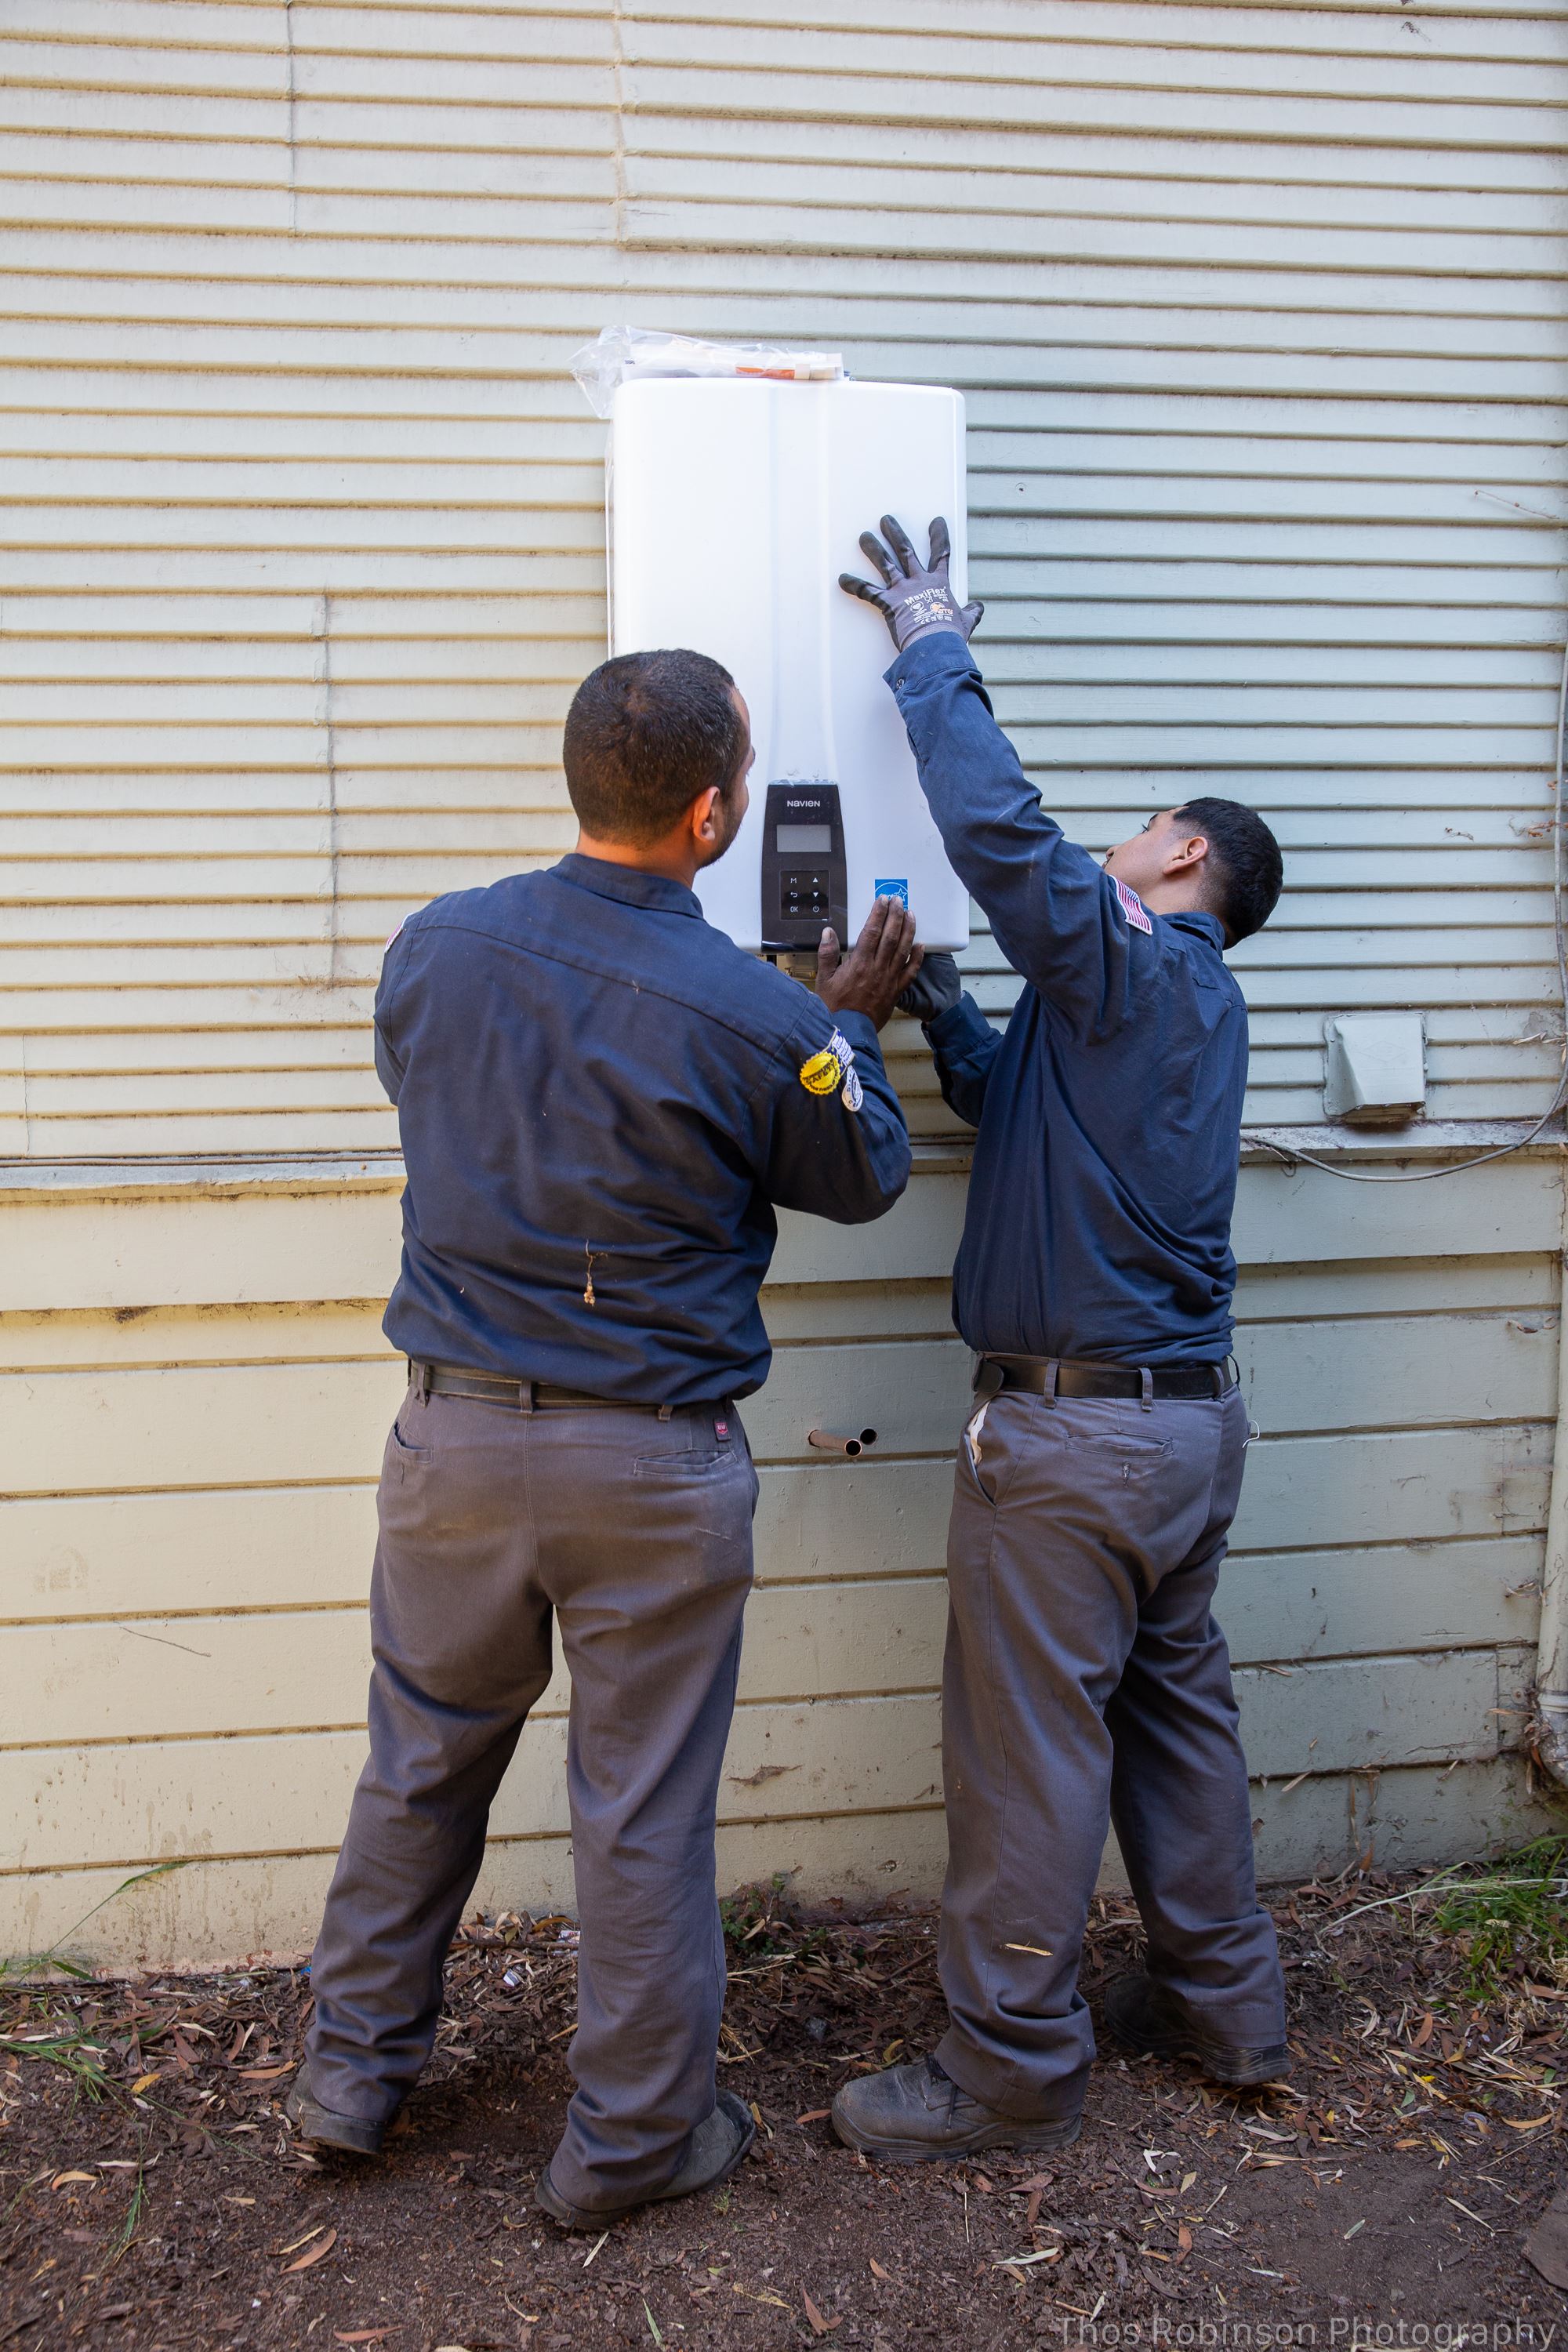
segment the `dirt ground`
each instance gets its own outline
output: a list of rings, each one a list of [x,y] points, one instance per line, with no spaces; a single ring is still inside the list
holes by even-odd
[[[854,2071],[931,2047],[942,2018],[929,1915],[810,1922],[759,1894],[731,1906],[731,1975],[721,2078],[756,2105],[757,2150],[727,2189],[635,2217],[597,2240],[563,2235],[531,2208],[531,2187],[558,2133],[566,2096],[574,1937],[561,1920],[473,1922],[453,1952],[438,2055],[384,2163],[312,2162],[294,2148],[280,2112],[308,2012],[308,1979],[288,1969],[0,1989],[0,2347],[23,2352],[368,2345],[396,2352],[502,2347],[565,2352],[632,2346],[741,2352],[831,2338],[837,2348],[1207,2346],[1568,2346],[1568,2302],[1522,2262],[1521,2239],[1567,2171],[1568,1970],[1513,1966],[1478,1997],[1465,1938],[1434,1933],[1430,1906],[1391,1880],[1363,1877],[1283,1893],[1275,1903],[1291,1990],[1295,2076],[1262,2095],[1226,2095],[1176,2065],[1123,2061],[1105,2040],[1081,2142],[1063,2155],[880,2168],[838,2147],[825,2117],[834,2089]],[[1084,1981],[1089,1999],[1138,1957],[1138,1933],[1126,1906],[1098,1904]]]

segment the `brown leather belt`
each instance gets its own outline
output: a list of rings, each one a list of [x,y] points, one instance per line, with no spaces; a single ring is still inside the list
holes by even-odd
[[[978,1394],[1015,1389],[1049,1397],[1123,1397],[1146,1401],[1217,1398],[1237,1384],[1233,1359],[1223,1362],[1135,1369],[1074,1360],[987,1355],[981,1358],[973,1384]]]
[[[438,1364],[427,1364],[409,1359],[410,1384],[423,1395],[440,1394],[506,1405],[514,1410],[606,1407],[668,1413],[668,1409],[641,1401],[619,1400],[541,1381],[529,1381]]]

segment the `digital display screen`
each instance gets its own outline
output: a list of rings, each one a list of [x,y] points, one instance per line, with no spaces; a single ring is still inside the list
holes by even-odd
[[[828,853],[832,846],[832,830],[829,824],[780,824],[776,829],[776,845],[779,854]]]

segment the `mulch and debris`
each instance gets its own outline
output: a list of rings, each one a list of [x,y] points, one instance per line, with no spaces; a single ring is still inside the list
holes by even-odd
[[[903,1910],[868,1919],[802,1915],[778,1888],[750,1891],[726,1906],[731,1965],[721,2077],[752,2103],[761,2127],[755,2154],[723,2189],[634,2217],[595,2239],[560,2233],[530,2200],[567,2100],[576,1934],[567,1920],[507,1915],[469,1924],[452,1951],[437,2059],[381,2164],[311,2158],[297,2147],[280,2114],[310,2004],[307,1974],[274,1964],[197,1977],[0,1979],[0,2346],[4,2351],[371,2346],[395,2352],[598,2352],[606,2347],[920,2347],[1325,2346],[1568,2346],[1568,2299],[1524,2261],[1523,2241],[1568,2174],[1568,1904],[1562,1844],[1430,1882],[1361,1874],[1279,1894],[1275,1906],[1291,1992],[1293,2077],[1262,2093],[1226,2094],[1178,2065],[1124,2059],[1104,2036],[1081,2142],[1047,2160],[1004,2153],[955,2166],[877,2167],[838,2147],[826,2120],[833,2092],[855,2072],[930,2049],[942,2023],[931,1915]],[[1131,1906],[1097,1898],[1082,1983],[1091,2002],[1141,1952]]]

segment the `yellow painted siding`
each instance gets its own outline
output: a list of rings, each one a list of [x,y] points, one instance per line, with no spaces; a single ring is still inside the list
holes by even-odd
[[[395,1175],[227,1173],[226,1185],[127,1191],[91,1178],[15,1190],[0,1307],[0,1417],[15,1467],[0,1514],[0,1684],[10,1693],[0,1758],[0,1947],[45,1943],[131,1872],[173,1858],[191,1865],[94,1922],[94,1949],[171,1956],[307,1942],[363,1749],[367,1592],[380,1447],[403,1378],[377,1328],[398,1244]],[[1222,1592],[1258,1795],[1262,1866],[1279,1874],[1365,1848],[1419,1859],[1473,1847],[1528,1821],[1516,1748],[1532,1652],[1554,1398],[1560,1171],[1527,1159],[1498,1171],[1493,1230],[1468,1226],[1450,1190],[1421,1232],[1385,1197],[1355,1193],[1314,1235],[1300,1229],[1300,1180],[1257,1168],[1243,1176],[1239,1355],[1260,1425]],[[806,1892],[935,1891],[942,1858],[938,1702],[946,1504],[968,1360],[948,1328],[945,1276],[962,1207],[961,1179],[934,1154],[887,1222],[857,1238],[788,1217],[766,1305],[776,1369],[745,1414],[760,1468],[758,1574],[721,1801],[722,1867],[736,1877],[792,1870]],[[498,1803],[485,1886],[494,1900],[548,1906],[571,1899],[561,1752],[568,1690],[559,1675],[542,1702]],[[811,1461],[806,1429],[842,1420],[879,1429],[875,1454],[852,1465]]]

